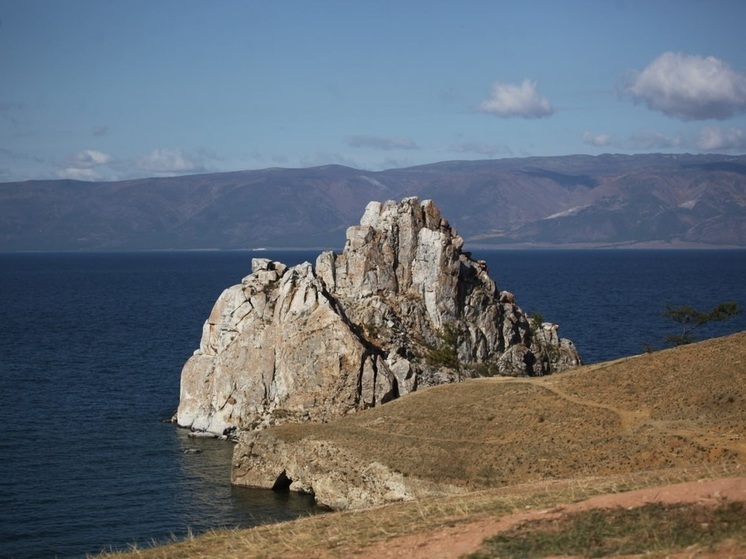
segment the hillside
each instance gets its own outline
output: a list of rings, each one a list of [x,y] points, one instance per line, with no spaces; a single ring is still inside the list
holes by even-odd
[[[336,247],[347,225],[355,221],[369,200],[399,199],[410,196],[433,200],[471,246],[608,246],[625,245],[662,246],[746,246],[746,156],[682,155],[620,155],[541,157],[475,161],[453,161],[373,173],[335,165],[302,169],[271,169],[98,183],[65,180],[0,183],[0,251],[55,250],[240,249],[264,247]]]
[[[346,476],[362,476],[365,467],[373,461],[408,477],[444,486],[444,491],[475,490],[542,480],[592,476],[607,476],[665,468],[718,466],[744,463],[746,456],[746,332],[728,337],[611,362],[581,367],[565,373],[533,378],[486,378],[414,392],[388,404],[338,421],[322,424],[284,425],[256,435],[255,448],[267,437],[291,445],[320,441],[358,459],[345,461]],[[334,453],[324,465],[308,452],[305,459],[317,469],[329,469],[329,477],[334,477]],[[240,443],[234,454],[234,478],[241,480],[242,449]]]
[[[482,379],[415,392],[394,402],[327,424],[286,425],[267,431],[278,440],[291,444],[310,440],[341,449],[359,458],[358,468],[375,461],[391,469],[439,485],[446,496],[351,513],[339,513],[244,531],[219,532],[166,547],[139,551],[137,556],[160,557],[220,555],[238,557],[346,557],[353,553],[367,557],[428,556],[416,551],[446,536],[449,550],[466,532],[484,537],[497,533],[505,521],[520,510],[519,520],[578,508],[565,505],[599,495],[729,475],[734,480],[661,489],[605,499],[586,502],[585,510],[608,506],[644,507],[646,503],[664,502],[669,493],[671,501],[693,503],[682,511],[700,518],[732,499],[745,501],[744,468],[746,457],[746,332],[691,345],[585,367],[547,377],[526,379]],[[730,525],[735,537],[698,553],[696,557],[737,557],[746,550],[746,526],[740,511]],[[655,522],[672,522],[672,509],[657,510]],[[336,479],[357,477],[349,462]],[[726,549],[719,556],[713,549]]]

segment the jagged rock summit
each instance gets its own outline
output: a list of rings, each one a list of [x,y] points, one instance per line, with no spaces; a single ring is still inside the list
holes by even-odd
[[[451,382],[479,375],[541,376],[579,365],[579,355],[571,341],[559,338],[556,325],[533,323],[517,305],[511,292],[499,292],[484,263],[462,251],[463,241],[431,202],[408,197],[401,202],[369,203],[359,225],[348,228],[343,253],[323,252],[313,266],[308,262],[292,267],[265,259],[252,259],[252,273],[221,294],[203,328],[200,347],[183,367],[177,423],[198,431],[222,434],[233,429],[250,430],[288,421],[322,421],[381,404],[422,387]]]

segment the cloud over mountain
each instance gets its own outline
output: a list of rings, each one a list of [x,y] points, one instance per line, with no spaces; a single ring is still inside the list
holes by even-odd
[[[610,145],[612,138],[610,134],[594,134],[588,131],[583,133],[582,139],[584,144],[598,147]]]
[[[554,109],[547,98],[538,94],[536,82],[525,78],[521,84],[503,83],[498,82],[494,84],[489,97],[479,105],[478,111],[504,117],[540,118],[549,116],[554,113]]]
[[[86,168],[82,169],[71,167],[67,167],[57,172],[57,177],[61,179],[67,179],[81,181],[98,181],[101,177],[94,169]]]
[[[700,132],[697,143],[698,148],[705,151],[721,151],[725,152],[746,150],[746,134],[743,129],[735,128],[724,129],[716,126],[703,128]]]
[[[417,145],[413,140],[405,138],[397,138],[381,137],[366,135],[354,135],[346,138],[346,142],[348,146],[358,148],[369,148],[381,150],[395,150],[399,149],[408,150],[419,149]]]
[[[207,170],[204,160],[206,158],[200,154],[188,153],[181,149],[154,149],[148,154],[139,158],[136,163],[140,170],[161,175],[172,175],[203,172]]]
[[[79,152],[68,159],[65,167],[56,173],[59,178],[67,179],[89,181],[98,180],[102,177],[95,169],[99,167],[110,165],[115,160],[111,155],[95,150],[87,149]]]
[[[746,76],[735,71],[724,61],[713,56],[704,57],[668,51],[662,54],[652,62],[643,70],[632,75],[624,90],[635,102],[644,103],[651,109],[685,121],[712,119],[726,119],[739,112],[746,111]]]
[[[73,159],[74,166],[78,168],[92,168],[97,166],[106,165],[113,161],[113,157],[105,153],[95,150],[84,150],[75,155]]]
[[[635,135],[630,138],[630,147],[635,150],[656,150],[676,148],[680,147],[684,143],[681,137],[677,135],[671,136],[658,132],[646,132],[644,133]]]

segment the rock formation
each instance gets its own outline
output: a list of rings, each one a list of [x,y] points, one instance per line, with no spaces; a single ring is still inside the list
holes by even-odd
[[[560,371],[581,364],[572,342],[558,337],[556,324],[533,322],[516,304],[511,293],[499,292],[483,261],[474,260],[462,250],[463,241],[431,202],[408,197],[401,202],[369,203],[359,225],[348,228],[343,253],[323,252],[313,267],[309,262],[292,267],[265,259],[253,259],[251,274],[222,293],[205,323],[200,347],[185,365],[182,373],[180,402],[176,418],[179,425],[220,435],[231,429],[250,430],[288,421],[323,421],[386,402],[424,386],[452,382],[478,375],[538,376]]]
[[[418,498],[463,492],[463,488],[432,482],[398,472],[379,462],[365,462],[358,456],[328,441],[307,438],[289,443],[273,434],[271,429],[244,433],[234,451],[231,478],[231,484],[268,489],[284,489],[313,495],[317,504],[335,510],[357,509]]]

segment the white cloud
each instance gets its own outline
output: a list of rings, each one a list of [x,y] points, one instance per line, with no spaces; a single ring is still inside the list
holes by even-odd
[[[477,110],[502,117],[540,118],[552,115],[554,110],[547,98],[539,95],[536,86],[536,82],[525,79],[521,84],[499,83],[494,84],[489,98],[482,102]]]
[[[704,151],[720,151],[725,152],[746,150],[746,134],[743,129],[735,128],[724,129],[724,128],[714,126],[703,128],[700,132],[697,141],[697,147]]]
[[[684,144],[680,136],[670,136],[657,132],[648,132],[634,136],[630,139],[631,147],[637,150],[670,149],[680,147]]]
[[[594,134],[588,131],[585,131],[582,137],[583,144],[599,147],[604,146],[608,146],[612,140],[612,136],[609,134]]]
[[[204,164],[204,156],[200,154],[188,153],[180,149],[155,149],[148,154],[137,159],[135,163],[138,169],[146,172],[158,174],[173,175],[204,172],[206,168]]]
[[[68,179],[82,181],[93,181],[100,180],[100,176],[97,172],[90,168],[84,168],[68,167],[57,172],[57,176],[62,179]]]
[[[405,138],[392,138],[363,135],[354,135],[346,138],[346,142],[348,146],[358,148],[369,148],[381,150],[408,150],[419,149],[417,145],[413,140]]]
[[[89,169],[100,166],[109,164],[114,160],[113,157],[105,153],[99,151],[87,149],[80,152],[74,156],[70,166],[79,169]]]
[[[652,62],[641,72],[633,74],[624,91],[636,102],[643,102],[651,109],[682,120],[726,119],[738,112],[746,111],[746,76],[736,72],[725,62],[713,56],[704,57],[668,51],[662,54]]]
[[[110,155],[96,150],[86,149],[66,158],[63,169],[57,171],[56,174],[59,178],[86,181],[91,181],[102,180],[101,174],[93,169],[108,166],[116,160]]]

